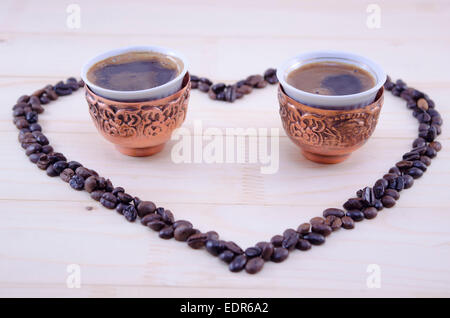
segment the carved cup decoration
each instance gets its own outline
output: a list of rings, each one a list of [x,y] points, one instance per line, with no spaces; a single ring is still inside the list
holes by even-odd
[[[352,152],[362,146],[372,134],[376,126],[379,115],[384,99],[384,88],[380,89],[373,103],[364,107],[346,110],[338,109],[326,109],[308,106],[294,100],[287,95],[279,84],[278,94],[280,109],[280,114],[285,132],[294,143],[301,148],[303,155],[308,159],[320,163],[336,163],[344,161]]]
[[[94,93],[86,85],[86,97],[89,107],[89,111],[93,121],[98,130],[108,141],[112,142],[121,153],[131,156],[150,156],[162,150],[165,143],[169,140],[173,130],[179,127],[184,121],[186,116],[191,87],[189,74],[186,74],[181,90],[170,96],[160,99],[148,101],[136,102],[128,102],[116,101],[104,98]]]

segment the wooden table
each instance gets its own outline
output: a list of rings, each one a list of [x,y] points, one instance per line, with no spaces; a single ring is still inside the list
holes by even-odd
[[[94,55],[113,48],[130,45],[162,45],[182,51],[190,60],[192,73],[231,83],[250,74],[259,73],[300,52],[323,49],[347,50],[365,55],[382,64],[393,78],[402,78],[409,84],[430,93],[445,121],[449,119],[450,63],[450,3],[446,1],[377,1],[381,11],[381,28],[368,28],[367,1],[228,1],[224,2],[192,1],[77,1],[81,12],[81,27],[72,29],[67,26],[67,2],[3,0],[0,5],[0,81],[2,161],[0,171],[0,296],[115,297],[119,296],[184,297],[238,296],[259,297],[348,296],[367,297],[394,296],[450,296],[450,171],[449,132],[446,125],[439,139],[444,147],[423,178],[416,181],[413,189],[403,192],[396,207],[384,210],[376,219],[358,223],[355,230],[334,232],[325,245],[306,252],[293,252],[283,264],[267,263],[259,275],[232,274],[218,259],[173,240],[165,241],[145,227],[127,222],[115,212],[105,209],[85,192],[76,192],[58,178],[50,178],[30,163],[17,142],[17,132],[12,123],[11,108],[20,95],[79,73],[82,64]],[[195,120],[202,120],[203,128],[280,128],[280,164],[277,174],[261,174],[259,164],[174,164],[171,157],[172,140],[162,153],[150,158],[130,158],[120,154],[98,134],[89,117],[83,93],[79,92],[50,104],[41,118],[46,133],[57,150],[110,178],[133,194],[171,209],[178,218],[188,218],[202,230],[216,229],[224,239],[232,239],[246,247],[319,215],[325,207],[339,206],[358,189],[371,184],[384,173],[408,150],[417,130],[417,124],[400,99],[387,96],[376,131],[367,144],[342,164],[326,166],[306,161],[281,128],[275,86],[255,92],[233,104],[213,102],[204,94],[193,91],[184,127],[192,130]],[[76,264],[80,270],[81,288],[67,288],[69,264]],[[370,272],[370,263],[380,270],[380,288],[369,288]]]

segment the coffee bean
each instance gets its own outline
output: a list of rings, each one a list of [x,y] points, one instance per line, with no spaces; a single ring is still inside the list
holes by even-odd
[[[249,259],[245,267],[246,272],[250,274],[254,274],[258,273],[262,269],[264,265],[264,261],[262,258],[258,257]]]
[[[208,239],[207,234],[202,233],[198,233],[192,235],[188,238],[187,243],[191,248],[195,249],[199,249],[205,246],[207,239]]]
[[[426,164],[419,160],[417,160],[413,162],[413,167],[414,167],[421,169],[424,173],[427,169],[427,168]]]
[[[196,232],[192,227],[186,225],[182,225],[175,228],[174,233],[175,240],[180,241],[187,241],[188,238]]]
[[[235,254],[240,254],[244,253],[244,252],[240,246],[239,246],[234,242],[230,241],[225,243],[225,247],[229,250]]]
[[[141,224],[145,226],[147,226],[150,222],[155,221],[161,221],[163,224],[161,216],[156,214],[149,214],[141,218]]]
[[[274,247],[272,243],[266,242],[259,242],[259,243],[255,245],[261,249],[261,256],[265,261],[269,261],[270,260],[274,250]]]
[[[156,209],[156,205],[153,202],[149,201],[141,201],[138,206],[137,208],[137,212],[139,217],[142,218],[148,214],[154,213]]]
[[[217,240],[207,240],[205,245],[206,249],[210,254],[214,256],[218,256],[220,254],[224,251],[225,251],[226,247],[224,243],[224,242]],[[241,256],[240,254],[238,257]]]
[[[26,155],[28,156],[34,153],[41,153],[42,150],[42,146],[36,143],[32,143],[34,144],[30,144],[26,149]]]
[[[400,196],[399,192],[393,189],[388,189],[385,191],[385,195],[389,196],[395,199],[396,200],[397,200],[401,197]]]
[[[255,87],[256,88],[260,89],[266,87],[268,83],[266,83],[268,82],[264,80],[259,82],[258,82]]]
[[[416,152],[407,152],[409,153],[405,153],[402,158],[405,160],[413,161],[414,160],[418,160],[420,158],[420,154]]]
[[[129,222],[133,222],[135,221],[137,217],[137,213],[136,208],[132,205],[127,205],[123,210],[122,212],[124,216]]]
[[[424,154],[425,155],[431,158],[433,158],[437,155],[437,151],[433,148],[429,147],[428,146]]]
[[[284,239],[284,237],[280,235],[276,235],[272,237],[270,242],[276,247],[280,247],[281,246]]]
[[[116,207],[115,209],[119,214],[123,214],[124,207],[125,209],[128,205],[121,202],[119,202]]]
[[[147,227],[155,231],[159,231],[166,226],[168,226],[161,220],[154,220],[147,223]]]
[[[258,247],[254,246],[256,247],[250,247],[245,250],[245,255],[249,258],[251,258],[256,257],[261,255],[262,250]]]
[[[97,201],[100,201],[101,198],[105,192],[102,190],[98,190],[91,192],[91,195],[90,193],[91,198]]]
[[[328,208],[323,211],[323,217],[327,218],[329,216],[343,217],[345,214],[345,212],[343,210],[335,208]],[[309,232],[309,227],[308,230]]]
[[[421,161],[427,166],[431,165],[431,159],[429,157],[425,156],[421,156],[420,158],[420,162]]]
[[[393,197],[386,195],[382,197],[381,201],[384,207],[389,208],[393,207],[395,204],[395,199]]]
[[[85,181],[85,183],[84,187],[87,192],[90,193],[97,189],[97,177],[93,176],[89,176]]]
[[[409,169],[405,172],[409,175],[415,179],[419,178],[423,175],[423,171],[421,169],[414,167]]]
[[[336,231],[337,230],[342,226],[342,222],[340,217],[332,215],[328,215],[326,219],[325,224],[331,227],[332,231]]]
[[[66,168],[60,173],[60,177],[63,181],[68,182],[69,182],[71,178],[75,175],[74,171],[72,169]]]
[[[165,208],[161,213],[162,220],[167,224],[172,225],[174,222],[175,221],[173,213],[169,210],[165,210]]]
[[[281,246],[289,250],[291,250],[295,248],[295,244],[296,245],[299,238],[299,234],[295,230],[291,229],[287,229],[283,234],[283,239],[282,244]]]
[[[232,272],[238,272],[242,270],[245,266],[247,262],[247,257],[243,254],[235,257],[231,263],[229,265],[229,270]]]
[[[357,221],[362,221],[364,219],[364,215],[362,211],[358,210],[349,210],[351,211],[347,211],[346,215],[353,219],[354,221],[359,222]]]
[[[375,198],[378,199],[382,197],[384,193],[385,189],[385,187],[383,183],[378,181],[382,180],[387,181],[384,179],[379,179],[375,184],[373,188]]]
[[[288,258],[289,254],[289,253],[288,249],[281,247],[276,247],[273,252],[271,259],[272,262],[279,263],[283,261]]]
[[[58,161],[53,164],[54,171],[55,170],[58,174],[59,175],[64,169],[68,168],[68,165],[66,161]]]
[[[325,219],[321,217],[315,217],[309,220],[311,221],[309,222],[311,225],[318,224],[323,224],[325,223]]]
[[[383,205],[381,201],[382,200],[377,199],[374,205],[375,208],[379,211],[383,209]]]
[[[218,99],[217,98],[217,94],[215,93],[214,92],[214,91],[210,89],[208,92],[209,99],[210,98],[214,100]]]
[[[199,90],[203,92],[208,92],[210,87],[208,84],[201,82],[199,82],[198,87]]]
[[[325,224],[312,224],[312,232],[317,233],[318,233],[324,236],[328,236],[332,232],[332,228],[329,226]]]
[[[211,89],[212,91],[217,94],[218,93],[222,91],[226,88],[226,84],[222,83],[217,83],[213,85],[212,84]]]
[[[236,97],[236,88],[233,84],[232,86],[227,86],[226,90],[225,91],[225,100],[231,103],[233,103],[235,101]]]
[[[400,175],[401,173],[400,169],[398,167],[394,166],[395,167],[391,167],[389,170],[389,173],[395,174],[396,175]]]
[[[125,191],[126,190],[122,187],[116,187],[112,190],[112,194],[116,196],[120,193],[122,192],[123,194]]]
[[[310,249],[311,249],[312,245],[311,244],[308,240],[303,239],[299,239],[299,240],[296,245],[296,248],[302,251],[306,251]]]
[[[243,85],[241,86],[236,88],[236,92],[238,93],[245,94],[250,94],[252,91],[253,90],[251,86],[247,85]]]
[[[429,146],[430,147],[436,151],[437,152],[439,152],[442,148],[442,147],[441,143],[437,141],[434,141],[430,143]]]
[[[129,202],[133,201],[133,197],[130,195],[124,192],[119,192],[117,195],[118,198],[120,202],[127,203],[131,203]]]
[[[59,175],[58,172],[54,169],[52,165],[49,165],[46,170],[46,174],[50,177],[55,177]]]
[[[117,203],[117,198],[112,193],[108,192],[107,192],[103,194],[100,200],[100,203],[105,207],[109,209],[113,209],[116,207]],[[71,180],[76,177],[80,179],[81,181],[81,177],[76,175]]]
[[[159,233],[159,237],[163,239],[170,239],[174,237],[174,230],[172,226],[165,226],[165,227],[161,229]]]
[[[68,168],[73,169],[71,170],[76,171],[77,168],[82,166],[79,162],[75,161],[72,161],[68,162]]]
[[[206,231],[207,238],[210,239],[218,240],[219,238],[219,234],[217,232],[213,231],[208,231],[207,233]]]
[[[297,228],[297,232],[302,235],[309,233],[310,229],[310,223],[303,223]]]
[[[190,227],[192,228],[193,226],[191,222],[184,220],[178,220],[173,223],[174,230],[175,229],[180,226],[185,226]]]
[[[422,110],[425,111],[427,111],[429,107],[428,103],[427,102],[424,98],[421,98],[417,100],[417,107]]]
[[[375,196],[372,188],[370,187],[365,187],[362,192],[362,194],[361,199],[363,204],[369,206],[373,206],[375,200]]]
[[[29,160],[33,163],[37,163],[39,159],[42,154],[43,153],[34,153],[29,155]]]
[[[422,138],[418,137],[420,138],[416,138],[414,141],[412,146],[415,147],[427,146],[426,145],[426,141]]]
[[[325,237],[318,233],[312,232],[307,234],[303,236],[303,238],[309,241],[311,244],[316,245],[320,245],[324,243],[325,241]]]
[[[347,210],[359,210],[363,208],[363,203],[361,199],[362,198],[349,198],[343,205],[343,207]]]
[[[342,223],[342,227],[345,229],[353,229],[354,227],[354,223],[353,219],[348,216],[343,216],[345,217],[341,218]]]
[[[413,163],[412,161],[404,160],[397,162],[396,165],[400,170],[405,170],[411,167],[412,167]]]
[[[372,219],[376,217],[378,212],[376,208],[372,207],[368,207],[363,210],[364,217],[367,219]]]
[[[53,152],[54,152],[53,147],[49,145],[45,145],[43,146],[42,147],[42,152],[45,154],[49,154]]]
[[[76,168],[75,172],[76,174],[84,179],[86,179],[92,175],[92,173],[86,168],[82,166]]]
[[[219,253],[219,258],[223,261],[228,264],[234,259],[235,254],[232,252],[228,250],[225,250],[225,251],[220,254]]]
[[[38,116],[37,112],[31,111],[32,112],[28,112],[25,116],[25,118],[28,122],[30,124],[36,123],[38,120]]]

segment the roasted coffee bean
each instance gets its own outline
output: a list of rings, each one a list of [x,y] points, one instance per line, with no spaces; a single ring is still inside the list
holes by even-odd
[[[48,155],[44,154],[42,155],[41,155],[37,163],[36,164],[40,169],[45,170],[46,170],[49,165],[51,164]]]
[[[191,248],[195,249],[199,249],[205,246],[206,242],[208,238],[207,234],[202,233],[198,233],[192,235],[188,238],[187,243]]]
[[[246,78],[248,79],[245,80],[245,84],[250,86],[253,87],[254,87],[259,83],[265,80],[264,79],[261,75],[252,75]]]
[[[34,153],[41,153],[42,149],[42,146],[36,143],[32,144],[30,144],[26,149],[26,155],[28,156]]]
[[[38,120],[38,116],[37,112],[32,111],[27,113],[26,112],[25,118],[28,122],[30,124],[36,123]]]
[[[409,175],[415,179],[419,178],[423,175],[423,171],[421,169],[414,167],[409,169],[405,172]]]
[[[29,127],[29,130],[32,132],[37,131],[41,132],[42,130],[42,128],[39,124],[35,123],[33,125],[32,123]]]
[[[348,216],[345,216],[341,218],[342,223],[342,227],[345,229],[353,229],[354,227],[354,223],[353,219]]]
[[[54,169],[52,165],[49,165],[46,170],[46,174],[50,177],[55,177],[59,175],[59,173]]]
[[[166,226],[168,226],[161,220],[152,220],[154,221],[149,221],[146,226],[155,231],[159,231]]]
[[[362,197],[361,195],[362,203],[365,205],[369,206],[373,206],[373,205],[375,201],[375,196],[372,188],[370,187],[365,187],[362,192]]]
[[[430,143],[429,146],[430,147],[436,151],[437,152],[439,152],[442,148],[442,147],[441,143],[437,141],[434,141]]]
[[[49,103],[50,101],[50,100],[47,94],[43,94],[39,99],[42,105],[45,105]]]
[[[275,247],[271,259],[272,262],[279,263],[287,259],[289,255],[289,253],[288,249],[281,247]]]
[[[190,227],[192,228],[193,226],[191,222],[184,220],[178,220],[173,223],[174,230],[175,229],[180,226],[185,226]]]
[[[54,150],[52,146],[48,145],[44,145],[43,147],[42,145],[42,152],[45,154],[49,154],[53,152]]]
[[[262,258],[258,257],[249,259],[245,267],[246,272],[250,274],[254,274],[258,273],[262,269],[264,265],[264,261]]]
[[[336,216],[332,215],[330,215],[326,217],[326,219],[325,224],[331,227],[332,231],[335,231],[339,229],[342,225],[341,217]]]
[[[85,189],[89,194],[97,189],[97,177],[93,176],[89,176],[85,181]]]
[[[97,201],[100,201],[101,198],[105,192],[102,190],[98,190],[91,192],[91,195],[90,193],[91,198]]]
[[[29,125],[28,121],[24,118],[19,118],[16,122],[15,120],[15,124],[18,129],[26,128],[30,126]]]
[[[27,103],[29,101],[30,97],[29,95],[22,95],[22,97],[21,95],[17,101],[17,103]]]
[[[137,217],[137,213],[136,208],[132,205],[128,205],[123,209],[122,213],[126,219],[130,222],[134,222],[135,221]]]
[[[205,245],[206,249],[211,255],[216,256],[217,256],[224,251],[225,251],[226,247],[223,241],[217,240],[207,240]],[[243,255],[242,253],[240,256]]]
[[[373,188],[374,195],[376,199],[378,199],[382,197],[384,193],[385,189],[384,183],[385,185],[385,182],[388,186],[388,182],[384,179],[379,179],[375,184]],[[382,180],[384,181],[381,181]]]
[[[395,167],[391,167],[388,172],[393,174],[400,175],[401,173],[400,169],[398,167],[394,166]]]
[[[226,248],[235,254],[240,254],[244,253],[243,249],[234,242],[230,241],[229,241],[225,243],[224,243]]]
[[[437,155],[437,151],[433,148],[429,147],[428,146],[424,154],[425,155],[431,158],[433,158]]]
[[[362,221],[364,219],[364,215],[362,211],[358,210],[349,210],[351,211],[347,211],[346,215],[353,219],[354,221],[359,222],[357,221]]]
[[[210,88],[211,87],[207,84],[202,82],[199,82],[198,87],[199,90],[203,92],[208,92]]]
[[[318,224],[323,224],[325,223],[325,219],[321,217],[315,217],[309,220],[311,221],[309,222],[311,225]]]
[[[206,232],[206,233],[208,240],[211,239],[218,240],[219,238],[219,234],[217,232],[213,231],[210,231]]]
[[[130,195],[124,192],[121,192],[117,193],[117,196],[120,202],[126,203],[130,203],[133,199],[134,198]]]
[[[153,221],[161,221],[162,223],[162,219],[160,215],[154,214],[149,214],[141,218],[141,224],[146,226],[149,223]]]
[[[35,133],[39,133],[35,136],[37,142],[42,145],[45,146],[43,145],[48,145],[49,143],[49,141],[45,135],[40,132],[36,131],[34,132],[33,133],[37,132]]]
[[[214,100],[218,99],[217,98],[217,94],[215,93],[214,92],[214,91],[210,89],[208,92],[209,99],[210,98]]]
[[[399,176],[396,180],[396,183],[395,190],[400,191],[404,189],[404,187],[405,183],[404,178],[403,176]]]
[[[223,261],[228,264],[234,259],[235,254],[232,252],[228,250],[225,250],[225,251],[220,254],[219,253],[219,258]]]
[[[310,229],[310,223],[303,223],[297,228],[297,232],[302,235],[309,233]]]
[[[358,189],[356,193],[357,197],[361,198],[362,196],[363,191],[364,190],[360,189],[359,190]]]
[[[218,93],[222,91],[226,88],[226,84],[222,83],[217,83],[213,85],[212,85],[210,89],[215,93],[217,94]]]
[[[112,194],[117,196],[119,192],[120,193],[123,192],[124,194],[125,190],[123,187],[115,187],[112,192]]]
[[[294,249],[297,242],[299,238],[299,234],[295,230],[291,229],[287,229],[283,234],[283,239],[282,244],[281,246],[289,250],[290,250]]]
[[[160,230],[159,233],[159,237],[163,239],[170,239],[174,237],[174,230],[172,226],[166,226]]]
[[[302,251],[306,251],[312,248],[311,243],[307,240],[303,239],[299,239],[299,241],[297,243],[296,248]]]
[[[393,207],[395,204],[395,199],[393,197],[386,195],[382,197],[381,201],[384,207],[389,208]]]
[[[321,234],[313,232],[306,234],[303,238],[307,240],[313,245],[320,245],[324,243],[325,241],[325,236],[324,236]]]
[[[323,217],[327,218],[329,216],[343,217],[345,214],[345,212],[343,210],[335,208],[328,208],[323,211]],[[308,230],[309,232],[309,227]]]
[[[280,235],[276,235],[271,238],[271,242],[275,247],[279,247],[281,246],[284,239],[284,237]]]
[[[76,174],[84,179],[86,179],[92,175],[92,173],[86,168],[82,166],[76,168],[75,172]]]
[[[116,207],[115,209],[119,214],[123,214],[123,212],[124,208],[128,206],[128,205],[121,202],[119,202]]]
[[[412,145],[414,147],[419,147],[426,146],[426,142],[422,137],[421,139],[420,137],[415,139]]]
[[[383,209],[383,205],[381,201],[382,200],[377,199],[374,205],[375,208],[379,211]]]
[[[267,81],[263,80],[263,81],[258,82],[256,86],[254,87],[260,89],[266,87],[267,85]]]
[[[201,77],[203,78],[199,78],[199,82],[207,84],[209,86],[211,86],[213,84],[212,81],[205,77]]]
[[[325,224],[312,224],[312,232],[317,233],[318,233],[324,236],[328,236],[332,232],[332,228],[329,226]]]
[[[141,218],[148,214],[153,213],[154,213],[156,209],[156,205],[153,202],[149,201],[141,201],[138,206],[137,208],[138,216]]]
[[[262,250],[258,247],[254,246],[256,247],[250,247],[246,249],[244,253],[249,258],[257,257],[261,255]]]
[[[82,166],[79,162],[75,161],[72,161],[68,162],[68,168],[73,169],[71,170],[76,171],[77,168]]]
[[[273,85],[274,84],[278,83],[278,80],[276,74],[276,69],[270,68],[264,72],[264,78],[268,83]]]
[[[100,200],[100,203],[105,207],[109,209],[113,209],[116,207],[117,203],[117,198],[112,193],[108,192],[107,192],[103,194]],[[83,178],[79,177],[81,176],[75,175],[72,179],[76,177],[80,180]]]
[[[412,167],[413,163],[412,161],[403,160],[398,162],[397,161],[396,166],[401,170],[405,170],[411,167]]]
[[[68,165],[66,161],[58,161],[53,164],[54,171],[55,170],[58,174],[59,175],[64,169],[68,168]]]
[[[29,155],[29,160],[33,163],[37,163],[39,159],[42,154],[43,153],[34,153]]]
[[[428,103],[427,102],[424,98],[421,98],[417,100],[417,107],[422,110],[425,111],[427,111],[429,107]]]
[[[425,156],[421,156],[420,158],[420,162],[421,161],[427,166],[431,165],[431,159],[429,157]]]
[[[378,212],[376,208],[372,207],[368,207],[363,210],[364,217],[367,219],[372,219],[376,217]]]
[[[175,221],[173,213],[169,210],[163,210],[163,212],[161,214],[162,220],[167,224],[172,225],[174,222]]]
[[[270,260],[274,250],[274,247],[272,243],[266,242],[260,242],[255,245],[261,249],[261,256],[265,261],[269,261]]]
[[[236,88],[233,84],[232,86],[227,86],[226,90],[225,91],[225,99],[226,101],[231,103],[235,101],[236,99]]]
[[[343,207],[347,210],[359,210],[363,208],[363,202],[361,198],[349,198],[343,205]]]
[[[420,154],[416,152],[408,152],[403,155],[403,160],[410,160],[408,161],[418,160],[420,158]]]
[[[81,177],[77,175],[75,175],[69,180],[69,184],[73,189],[78,190],[82,190],[84,187],[84,179]],[[51,167],[50,165],[49,167]]]
[[[192,235],[196,233],[195,229],[192,228],[192,227],[185,225],[181,225],[183,226],[179,226],[174,230],[174,234],[175,240],[180,241],[187,241],[188,238]]]
[[[65,168],[60,174],[60,178],[64,181],[67,182],[71,181],[70,180],[75,174],[73,170],[69,168]]]
[[[241,85],[243,86],[239,86],[236,88],[236,92],[238,93],[245,94],[250,94],[252,91],[253,90],[251,86],[247,85]]]
[[[239,255],[234,258],[229,265],[229,270],[232,272],[238,272],[242,270],[245,266],[247,262],[247,257],[243,254],[241,255]]]
[[[414,183],[414,178],[409,175],[403,175],[404,183],[404,189],[408,189],[412,187]]]
[[[427,168],[426,164],[419,160],[417,160],[413,162],[413,167],[414,167],[421,169],[424,173],[427,169]]]

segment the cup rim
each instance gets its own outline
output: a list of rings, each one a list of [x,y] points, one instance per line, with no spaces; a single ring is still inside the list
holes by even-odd
[[[326,51],[315,51],[299,54],[283,62],[277,69],[277,76],[280,83],[285,89],[293,90],[304,96],[310,100],[320,100],[319,105],[323,107],[331,106],[332,108],[334,103],[341,105],[345,100],[363,98],[377,93],[384,84],[386,80],[386,74],[380,65],[363,56],[348,52],[331,50]],[[342,60],[343,63],[349,62],[361,67],[370,73],[375,78],[376,82],[373,87],[360,93],[343,95],[318,95],[301,90],[287,83],[286,78],[289,73],[289,71],[310,63],[317,62],[317,60],[327,61],[334,60]]]
[[[158,90],[162,90],[173,85],[174,82],[184,78],[188,69],[188,62],[185,56],[177,51],[167,48],[159,46],[127,46],[120,48],[114,49],[104,52],[93,57],[82,66],[81,77],[87,86],[93,91],[95,91],[102,95],[106,96],[109,94],[113,94],[122,98],[128,98],[133,95],[146,94],[150,94]],[[162,85],[143,90],[126,91],[112,90],[97,85],[93,83],[87,78],[87,74],[90,68],[97,63],[110,57],[111,57],[127,53],[130,52],[151,52],[160,53],[178,58],[183,62],[183,69],[175,78]]]

